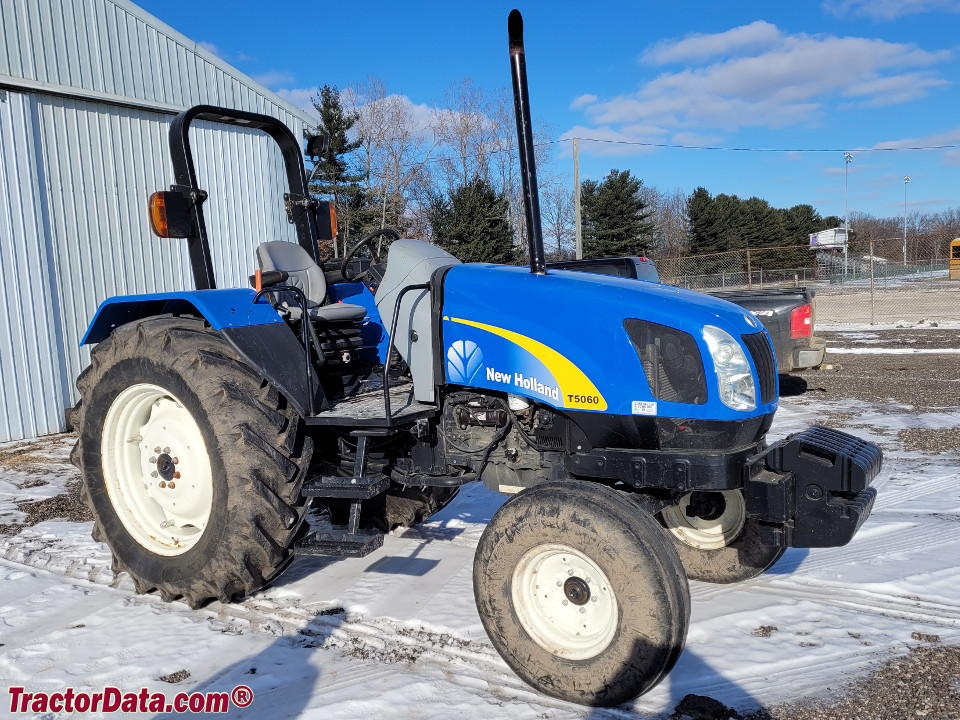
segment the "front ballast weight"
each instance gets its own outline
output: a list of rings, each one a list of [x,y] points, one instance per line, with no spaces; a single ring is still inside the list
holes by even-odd
[[[850,541],[870,514],[877,492],[869,486],[882,467],[882,452],[876,445],[841,431],[821,426],[813,426],[772,446],[755,459],[755,465],[762,461],[765,469],[746,482],[744,493],[747,511],[763,518],[765,524],[763,535],[768,543],[803,548],[843,546]]]

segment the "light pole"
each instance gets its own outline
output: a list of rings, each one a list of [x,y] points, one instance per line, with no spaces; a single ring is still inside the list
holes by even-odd
[[[852,154],[848,152],[844,152],[845,170],[845,206],[844,229],[844,274],[845,278],[848,271],[847,260],[849,234],[848,215],[848,171],[849,165],[853,158]]]
[[[907,202],[907,186],[910,180],[910,176],[904,176],[904,200],[903,223],[903,262],[905,267],[907,263],[907,234],[906,236],[907,228],[906,210]]]

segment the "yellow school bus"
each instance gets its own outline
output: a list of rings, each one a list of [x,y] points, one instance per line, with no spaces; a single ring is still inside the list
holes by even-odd
[[[951,280],[960,280],[960,237],[951,241],[949,261],[949,276]]]

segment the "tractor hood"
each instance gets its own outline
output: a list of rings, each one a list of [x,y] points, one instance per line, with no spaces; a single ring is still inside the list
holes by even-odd
[[[522,267],[467,263],[450,268],[443,281],[442,326],[443,366],[447,383],[522,395],[557,408],[618,414],[715,420],[738,420],[768,414],[776,408],[776,369],[769,338],[757,319],[733,303],[675,287],[610,276],[569,271],[535,274]],[[718,358],[722,363],[732,352],[744,374],[752,374],[755,399],[753,408],[721,399],[723,369],[714,361],[718,336],[729,346]]]

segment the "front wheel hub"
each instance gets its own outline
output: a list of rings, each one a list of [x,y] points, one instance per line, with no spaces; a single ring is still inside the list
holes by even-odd
[[[578,577],[570,577],[564,583],[563,589],[567,600],[575,605],[585,605],[590,599],[590,592],[589,585],[582,579]]]
[[[514,571],[512,581],[512,602],[518,618],[525,631],[538,645],[558,657],[568,660],[586,660],[601,654],[613,642],[616,635],[620,614],[613,586],[599,564],[586,554],[569,546],[558,544],[545,544],[533,548],[521,558]]]

